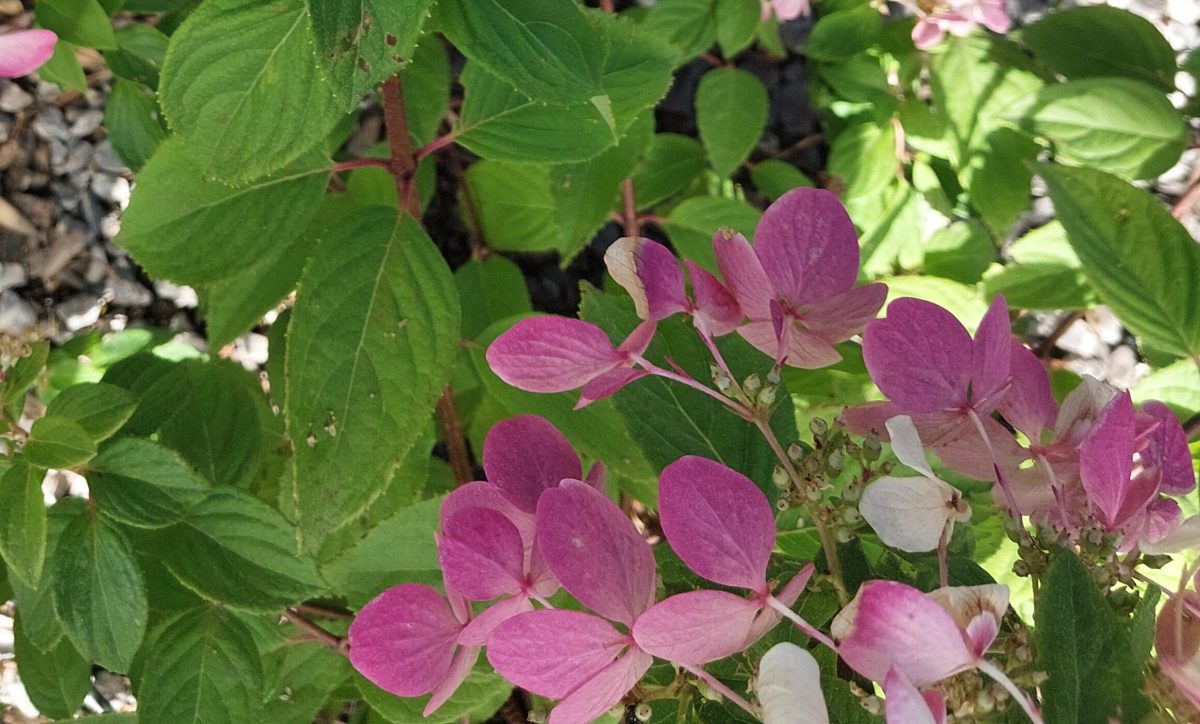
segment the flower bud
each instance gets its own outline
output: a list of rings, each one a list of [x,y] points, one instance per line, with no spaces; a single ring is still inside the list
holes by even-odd
[[[774,404],[776,400],[777,387],[773,386],[769,386],[763,387],[757,396],[757,402],[760,407],[768,407]]]
[[[809,422],[809,427],[814,436],[824,436],[828,431],[828,423],[823,418],[815,417]]]
[[[785,497],[780,497],[776,502],[776,507],[779,512],[785,512],[790,509],[790,501]]]
[[[878,460],[881,455],[881,442],[878,437],[872,435],[863,440],[862,447],[862,453],[864,461],[872,462]]]
[[[1013,565],[1013,570],[1014,574],[1020,577],[1025,577],[1029,575],[1029,568],[1027,563],[1023,560],[1016,560]]]
[[[856,525],[862,521],[862,515],[856,508],[849,507],[842,510],[842,518],[845,523],[852,526]]]
[[[772,482],[778,489],[785,490],[789,488],[791,484],[788,474],[781,465],[776,465],[772,473]]]
[[[639,722],[648,722],[652,718],[653,712],[651,705],[646,702],[641,702],[635,707],[634,716]]]
[[[845,544],[850,542],[854,537],[853,531],[848,528],[840,527],[835,530],[835,540],[839,543]]]
[[[793,463],[797,463],[804,459],[807,454],[805,447],[798,442],[793,442],[788,445],[786,452],[787,456]]]
[[[854,503],[860,500],[863,492],[863,487],[860,481],[856,480],[848,485],[843,491],[841,497],[843,501],[850,503]]]
[[[745,378],[742,387],[746,394],[752,396],[757,394],[763,387],[761,378],[758,374],[754,373]]]
[[[779,385],[781,382],[781,377],[778,370],[772,369],[767,375],[767,382],[772,385]]]
[[[844,468],[844,464],[845,460],[844,455],[840,450],[835,450],[827,457],[827,467],[830,472],[835,475],[841,472]]]

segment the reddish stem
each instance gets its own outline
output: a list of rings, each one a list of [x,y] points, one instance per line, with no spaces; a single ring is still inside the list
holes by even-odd
[[[451,132],[436,138],[415,152],[415,157],[418,162],[427,156],[432,154],[446,147],[453,145],[457,137],[455,133]]]
[[[623,209],[623,218],[624,236],[637,239],[640,235],[640,227],[637,214],[635,193],[632,179],[627,178],[622,182],[621,186]]]
[[[390,163],[387,159],[373,158],[359,158],[336,163],[333,167],[333,172],[341,172],[361,168],[371,167],[380,168],[390,171]]]

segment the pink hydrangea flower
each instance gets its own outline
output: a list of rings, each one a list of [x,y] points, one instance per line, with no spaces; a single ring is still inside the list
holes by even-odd
[[[1200,586],[1200,574],[1192,582],[1191,590],[1185,587],[1166,601],[1158,617],[1156,631],[1156,646],[1160,668],[1194,707],[1200,708],[1200,595],[1197,591]]]
[[[811,11],[809,0],[762,0],[762,10],[761,19],[766,22],[773,14],[781,21],[791,20],[804,15],[809,15]]]
[[[53,54],[58,36],[52,31],[41,29],[31,29],[12,32],[0,35],[0,77],[17,78],[31,73],[50,59]]]
[[[924,50],[939,44],[947,32],[960,37],[967,35],[979,25],[1001,34],[1005,33],[1011,28],[1012,22],[1006,13],[1004,0],[951,0],[946,9],[923,15],[919,19],[912,32],[913,41],[917,48]]]
[[[737,329],[739,334],[758,349],[789,366],[818,369],[842,359],[833,345],[860,333],[867,321],[874,318],[886,297],[886,285],[876,283],[856,288],[860,254],[857,233],[842,204],[828,191],[800,187],[786,193],[766,210],[756,229],[753,248],[744,237],[727,230],[717,232],[713,243],[717,264],[724,280],[749,321]]]

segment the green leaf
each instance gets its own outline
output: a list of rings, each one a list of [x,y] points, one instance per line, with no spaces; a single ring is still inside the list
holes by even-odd
[[[1121,8],[1098,5],[1050,13],[1037,22],[1021,30],[1021,40],[1032,49],[1047,66],[1068,78],[1111,77],[1121,76],[1150,83],[1167,92],[1173,91],[1176,68],[1175,52],[1157,28],[1147,19]]]
[[[102,513],[124,524],[140,527],[160,527],[178,522],[192,506],[204,498],[211,485],[198,475],[175,453],[150,440],[138,438],[122,438],[109,446],[89,464],[88,479],[92,496]]]
[[[895,130],[890,123],[880,126],[873,123],[862,123],[843,131],[832,143],[828,165],[828,172],[842,181],[845,186],[844,196],[848,199],[869,195],[879,191],[895,178],[899,164],[896,154]]]
[[[605,96],[601,75],[606,55],[606,39],[597,22],[573,2],[562,0],[443,0],[436,5],[440,28],[451,42],[468,58],[533,100],[555,104],[590,103]]]
[[[688,60],[706,51],[718,40],[718,0],[659,0],[650,11],[643,25],[646,31],[669,41],[678,51],[682,60]]]
[[[237,608],[253,611],[271,612],[319,593],[325,588],[311,559],[296,555],[296,532],[279,512],[255,498],[235,490],[214,489],[206,498],[191,508],[181,521],[163,530],[157,537],[156,552],[180,581],[203,597]]]
[[[725,58],[732,58],[752,43],[758,30],[762,9],[761,3],[757,0],[719,0],[716,9],[717,41]]]
[[[30,465],[19,456],[0,478],[0,554],[7,565],[10,577],[19,578],[25,584],[36,584],[41,576],[47,552],[47,511],[40,486],[46,471]]]
[[[177,452],[206,479],[218,484],[245,487],[259,470],[262,439],[259,407],[266,404],[255,377],[237,364],[226,360],[207,361],[189,360],[178,364],[172,372],[157,380],[143,397],[129,427],[131,432],[148,435],[157,432],[159,442]]]
[[[1140,403],[1150,400],[1157,400],[1169,406],[1175,414],[1185,421],[1200,412],[1200,372],[1192,360],[1180,360],[1153,372],[1141,379],[1131,391],[1135,402]]]
[[[94,456],[97,450],[95,440],[76,422],[66,417],[43,417],[34,422],[23,450],[26,459],[32,465],[48,468],[72,468],[84,464]]]
[[[445,46],[435,34],[426,34],[417,46],[412,56],[412,61],[401,73],[405,109],[409,132],[417,146],[421,146],[431,141],[438,133],[441,123],[447,112],[450,100],[450,78],[449,57]]]
[[[594,157],[614,143],[614,134],[608,120],[599,108],[589,103],[561,107],[535,102],[477,63],[469,62],[463,72],[461,80],[465,90],[462,112],[454,133],[457,141],[478,155],[489,159],[522,163],[548,163],[585,160]]]
[[[193,139],[178,135],[160,145],[139,176],[138,188],[123,219],[118,241],[151,275],[189,284],[208,284],[244,271],[248,259],[255,259],[296,240],[316,213],[325,190],[331,163],[316,152],[280,174],[237,188],[205,178],[205,172],[190,154],[195,145]]]
[[[1170,216],[1157,199],[1119,179],[1096,170],[1044,164],[1038,166],[1067,234],[1101,300],[1108,304],[1125,325],[1151,347],[1178,356],[1200,355],[1200,249],[1182,226]]]
[[[91,662],[84,658],[66,638],[60,638],[53,646],[43,649],[33,644],[26,634],[23,619],[25,615],[24,610],[17,615],[13,629],[15,658],[20,671],[21,682],[31,700],[41,715],[58,719],[70,719],[81,706],[84,699],[91,690]]]
[[[996,245],[980,223],[963,222],[952,224],[940,230],[929,239],[925,246],[924,271],[928,274],[953,280],[966,284],[975,284],[996,255]]]
[[[885,306],[900,297],[912,297],[932,302],[941,306],[955,315],[969,330],[973,331],[988,308],[976,288],[948,279],[931,276],[917,276],[907,275],[880,279],[888,285],[888,297]]]
[[[59,85],[63,91],[73,89],[82,92],[87,91],[87,81],[81,65],[76,57],[76,46],[60,38],[55,46],[54,51],[50,59],[37,70],[38,77],[42,80]]]
[[[549,167],[485,160],[472,165],[465,174],[465,181],[474,201],[478,215],[481,235],[490,247],[506,251],[541,251],[560,250],[562,239],[556,227],[556,211],[550,188],[550,171]]]
[[[69,522],[57,542],[51,562],[56,575],[52,579],[55,607],[68,637],[82,655],[114,672],[127,673],[145,633],[148,617],[148,607],[142,574],[134,559],[128,543],[115,527],[83,509]]]
[[[474,339],[490,324],[505,317],[531,311],[529,295],[522,272],[514,263],[499,255],[491,255],[483,260],[471,260],[456,270],[454,274],[462,311],[462,336],[467,339]]]
[[[284,646],[266,655],[264,663],[268,679],[268,694],[259,720],[276,724],[310,724],[317,720],[317,714],[329,701],[334,691],[345,685],[353,670],[345,656],[321,644],[310,643]]]
[[[757,144],[765,127],[768,110],[768,96],[765,88],[757,78],[748,72],[733,68],[718,68],[710,71],[702,76],[695,98],[696,121],[701,139],[717,174],[722,177],[730,176],[746,159]]]
[[[844,60],[863,52],[872,46],[880,37],[883,27],[882,17],[877,9],[867,4],[821,16],[814,26],[804,51],[807,57],[821,61],[834,62]]]
[[[779,159],[767,159],[754,165],[751,171],[751,179],[760,194],[769,200],[775,200],[794,188],[805,187],[812,187],[813,183],[808,177],[793,165]]]
[[[108,138],[119,158],[132,170],[139,170],[151,157],[158,146],[167,136],[167,130],[159,113],[157,101],[153,92],[141,84],[118,77],[115,81],[106,106],[104,123]]]
[[[256,720],[262,707],[263,671],[259,653],[249,628],[230,612],[214,606],[206,606],[182,612],[163,625],[149,638],[143,669],[148,672],[137,691],[139,717],[145,721],[211,723]]]
[[[142,24],[130,24],[116,32],[117,50],[104,53],[105,60],[113,74],[120,78],[154,88],[158,87],[161,69],[169,43],[169,38],[155,27]]]
[[[343,102],[344,110],[352,110],[364,95],[395,73],[411,60],[433,0],[307,0],[318,54]]]
[[[443,499],[439,497],[418,502],[403,509],[377,525],[352,547],[322,568],[322,573],[333,589],[348,597],[353,605],[363,605],[387,588],[403,581],[411,581],[414,576],[424,576],[436,582],[440,576],[435,534],[439,528],[439,510]],[[403,555],[396,555],[397,550],[404,550]]]
[[[1061,224],[1056,221],[1031,231],[1010,245],[1006,251],[1012,262],[998,269],[984,279],[985,297],[989,298],[998,293],[1004,293],[1011,307],[1042,310],[1083,309],[1096,303],[1095,296],[1083,272],[1080,261],[1067,239],[1066,233]]]
[[[52,580],[57,574],[52,565],[43,566],[40,578],[26,582],[9,572],[9,580],[18,609],[21,613],[21,625],[27,637],[33,645],[44,651],[51,650],[64,634],[63,626],[55,610]],[[47,516],[46,553],[48,558],[52,556],[58,541],[70,521],[87,507],[84,500],[77,498],[65,498],[49,508]]]
[[[63,40],[75,45],[100,49],[113,49],[117,47],[117,43],[108,14],[97,0],[39,0],[36,6],[36,20],[39,26],[53,31]]]
[[[713,236],[719,228],[731,228],[752,240],[754,231],[762,212],[741,201],[720,197],[696,197],[688,199],[674,208],[664,222],[664,227],[677,251],[683,257],[694,261],[712,272],[717,272],[712,245]]]
[[[663,133],[654,136],[633,178],[637,209],[647,209],[680,192],[694,182],[705,171],[705,156],[703,146],[693,138],[679,134]]]
[[[96,442],[105,440],[118,430],[134,412],[135,402],[128,392],[113,385],[101,383],[86,383],[66,388],[50,402],[46,410],[46,417],[57,416],[73,420]]]
[[[424,717],[422,711],[429,697],[401,698],[384,691],[359,675],[355,677],[362,697],[384,720],[396,724],[456,724],[464,720],[481,721],[495,713],[512,693],[512,685],[495,673],[485,661],[480,661],[471,672],[457,691],[434,714]]]
[[[1186,127],[1182,118],[1163,93],[1140,82],[1122,78],[1090,78],[1047,87],[1038,94],[1037,103],[1021,118],[1031,131],[1054,142],[1056,158],[1070,164],[1089,166],[1131,178],[1153,178],[1167,170],[1178,160],[1186,144]]]
[[[1001,127],[991,132],[984,141],[984,147],[972,153],[964,182],[974,206],[982,219],[999,239],[1004,239],[1020,214],[1030,206],[1030,187],[1034,164],[1040,147],[1033,139],[1012,129]]]
[[[455,282],[436,247],[413,218],[384,207],[371,207],[329,233],[304,275],[288,330],[284,411],[289,435],[296,450],[288,513],[299,525],[304,550],[317,549],[325,535],[363,510],[383,490],[385,482],[422,432],[422,425],[449,378],[461,326]]]
[[[733,415],[709,397],[678,383],[651,376],[622,389],[613,399],[635,440],[654,468],[660,470],[683,455],[694,454],[717,460],[749,476],[773,498],[777,491],[770,484],[771,473],[777,462],[759,431]],[[679,318],[661,323],[646,358],[656,361],[669,358],[698,380],[709,380],[711,356],[689,323]],[[613,339],[624,339],[639,321],[625,302],[588,289],[583,298],[581,317],[600,326]],[[719,341],[722,354],[739,380],[753,372],[764,375],[771,367],[771,360],[739,338],[726,336]],[[772,418],[772,427],[780,439],[788,441],[797,439],[790,398],[782,388],[778,395],[779,402]]]
[[[0,402],[6,408],[16,403],[23,409],[25,393],[45,368],[49,356],[50,348],[49,341],[39,340],[29,344],[27,354],[19,358],[9,368],[4,370],[3,378],[0,382]],[[18,409],[13,417],[21,414]]]
[[[159,98],[166,118],[175,132],[186,139],[186,145],[202,178],[214,177],[244,183],[280,170],[322,141],[341,117],[343,108],[320,66],[313,44],[308,12],[302,0],[206,0],[173,34],[162,70]],[[272,206],[272,202],[260,199],[255,206]]]
[[[1123,721],[1137,721],[1145,711],[1140,691],[1141,663],[1133,658],[1128,633],[1100,593],[1087,570],[1071,552],[1059,549],[1052,552],[1050,565],[1043,578],[1035,621],[1038,667],[1050,676],[1042,686],[1044,715],[1047,724],[1108,721],[1112,715]]]

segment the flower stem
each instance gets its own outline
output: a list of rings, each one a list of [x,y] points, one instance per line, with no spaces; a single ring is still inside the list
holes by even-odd
[[[968,414],[991,457],[997,484],[1001,489],[1011,513],[1019,528],[1023,530],[1020,510],[1000,464],[993,445],[981,419],[974,409],[969,409]]]
[[[390,170],[390,162],[386,159],[368,157],[348,160],[336,163],[333,167],[333,172],[341,172],[360,168],[369,167],[381,168],[385,170]]]
[[[744,419],[750,420],[754,417],[754,413],[739,403],[726,397],[719,392],[702,384],[689,376],[664,369],[650,362],[639,355],[634,357],[633,361],[651,374],[666,379],[678,382],[717,400]]]
[[[724,696],[738,706],[757,718],[758,714],[750,703],[723,683],[701,668],[685,664],[680,664],[680,666],[707,684],[710,688]]]
[[[832,639],[822,632],[814,627],[793,611],[781,601],[772,595],[768,595],[766,599],[768,606],[793,622],[796,627],[809,636],[835,652],[837,648]]]
[[[1000,684],[1011,694],[1034,724],[1043,724],[1043,719],[1035,704],[1030,699],[1004,672],[986,659],[981,658],[975,663],[978,669]]]

